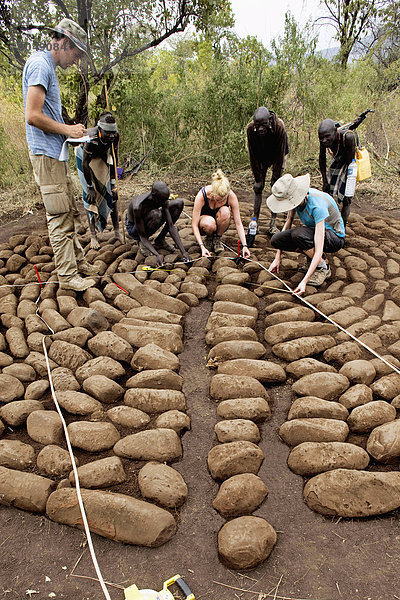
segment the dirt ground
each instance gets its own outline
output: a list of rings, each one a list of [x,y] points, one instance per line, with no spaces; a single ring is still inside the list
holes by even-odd
[[[124,600],[123,588],[135,583],[141,588],[161,589],[163,581],[177,573],[184,577],[198,600],[266,599],[295,600],[383,600],[400,599],[398,559],[400,552],[399,510],[378,518],[345,520],[325,518],[308,509],[302,498],[303,478],[292,473],[285,464],[290,450],[279,438],[278,429],[285,420],[292,400],[291,384],[270,387],[272,418],[261,426],[262,439],[260,445],[266,457],[258,474],[268,486],[269,496],[254,514],[268,520],[278,533],[278,541],[268,560],[256,569],[243,573],[228,570],[218,561],[216,540],[218,531],[225,522],[211,506],[218,488],[207,470],[206,457],[215,441],[214,426],[216,421],[215,404],[207,395],[211,373],[205,366],[207,350],[204,339],[205,326],[212,304],[205,299],[187,315],[185,322],[184,352],[180,356],[180,374],[184,376],[184,391],[193,428],[183,436],[184,455],[181,462],[172,464],[183,476],[189,488],[189,496],[180,513],[178,532],[171,541],[156,549],[129,546],[93,535],[95,550],[104,579],[114,585],[108,587],[112,600]],[[81,531],[54,523],[49,519],[0,505],[0,599],[35,599],[100,600],[103,596],[93,568],[85,536]],[[0,227],[0,242],[7,240],[11,234],[46,228],[43,212],[38,211]],[[371,212],[369,200],[361,197],[354,206],[354,211],[365,215]],[[400,219],[400,210],[372,210],[376,214],[392,215]],[[259,324],[261,328],[265,300],[261,298]],[[240,201],[251,201],[250,193],[240,192]]]

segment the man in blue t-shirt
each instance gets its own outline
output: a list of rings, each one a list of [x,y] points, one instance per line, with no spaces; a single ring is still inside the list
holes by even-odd
[[[287,219],[281,232],[275,234],[271,239],[271,245],[277,249],[276,257],[270,266],[269,270],[279,272],[281,250],[304,253],[308,262],[305,275],[294,291],[295,294],[303,294],[307,284],[319,287],[331,274],[330,268],[323,257],[323,253],[333,253],[343,248],[345,240],[345,230],[343,220],[334,199],[326,193],[310,187],[310,174],[294,178],[289,174],[285,174],[271,187],[272,194],[267,200],[267,204],[271,211],[278,213],[287,212]],[[296,212],[304,226],[292,228],[293,220]]]
[[[53,37],[46,50],[37,51],[28,58],[23,71],[23,92],[26,122],[26,133],[30,157],[36,182],[40,188],[45,209],[50,241],[53,249],[60,287],[77,291],[83,291],[96,284],[93,279],[84,279],[78,274],[93,275],[97,273],[98,269],[86,261],[76,231],[77,209],[67,162],[59,160],[62,146],[66,137],[81,138],[86,132],[85,125],[79,124],[68,125],[64,123],[60,94],[56,73],[57,65],[64,69],[78,63],[84,52],[88,52],[86,34],[82,28],[70,19],[63,19],[54,29]]]

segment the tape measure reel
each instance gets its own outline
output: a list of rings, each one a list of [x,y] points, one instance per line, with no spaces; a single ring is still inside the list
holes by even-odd
[[[189,587],[178,573],[177,575],[164,582],[162,590],[158,592],[150,589],[145,589],[139,590],[135,584],[124,590],[125,600],[175,600],[173,594],[169,591],[168,587],[175,583],[185,595],[185,600],[195,600],[195,596],[191,591]]]

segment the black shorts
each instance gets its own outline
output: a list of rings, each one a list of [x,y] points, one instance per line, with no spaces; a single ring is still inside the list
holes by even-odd
[[[274,234],[271,239],[271,244],[274,248],[282,250],[295,252],[296,251],[309,250],[315,247],[314,237],[316,229],[312,228],[299,226],[292,229]],[[324,246],[323,251],[326,253],[333,253],[343,248],[346,239],[337,235],[336,233],[329,229],[325,229]]]

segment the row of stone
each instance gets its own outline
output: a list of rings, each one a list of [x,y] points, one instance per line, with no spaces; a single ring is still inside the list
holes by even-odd
[[[265,382],[284,381],[286,377],[284,371],[278,365],[257,359],[265,353],[264,347],[259,343],[254,329],[258,316],[257,304],[259,299],[253,292],[241,286],[249,282],[249,273],[241,273],[226,259],[220,258],[214,264],[217,280],[222,281],[215,291],[213,308],[206,326],[206,342],[211,348],[208,357],[210,364],[218,367],[218,373],[212,377],[210,385],[210,396],[218,402],[217,415],[223,419],[215,424],[215,433],[219,443],[210,450],[207,461],[211,476],[221,484],[212,506],[226,519],[230,519],[218,532],[218,552],[221,560],[230,568],[239,569],[252,568],[266,559],[274,547],[277,537],[274,528],[264,519],[250,515],[261,505],[268,493],[268,488],[257,474],[264,458],[263,452],[257,444],[260,440],[260,432],[257,424],[270,416],[269,395],[262,383],[251,375],[255,373]],[[249,359],[249,352],[255,357]],[[243,372],[247,375],[237,374]]]

